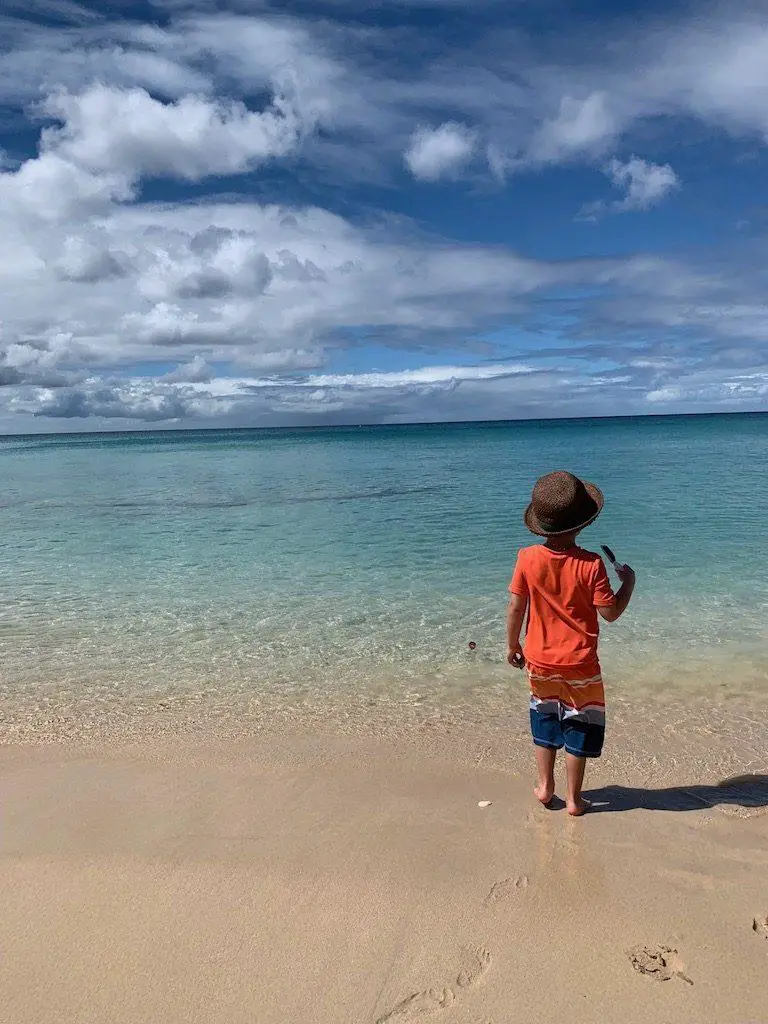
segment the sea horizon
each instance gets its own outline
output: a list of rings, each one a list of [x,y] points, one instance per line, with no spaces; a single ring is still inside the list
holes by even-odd
[[[768,415],[768,409],[741,410],[718,410],[665,413],[650,412],[644,413],[565,416],[534,416],[513,418],[438,420],[419,420],[391,422],[359,422],[268,425],[212,426],[192,426],[187,423],[178,426],[102,429],[89,429],[0,433],[0,441],[10,439],[71,437],[83,435],[95,437],[117,435],[228,433],[236,432],[329,431],[365,429],[397,429],[443,427],[487,427],[533,423],[564,423],[696,419],[723,418],[745,419]]]

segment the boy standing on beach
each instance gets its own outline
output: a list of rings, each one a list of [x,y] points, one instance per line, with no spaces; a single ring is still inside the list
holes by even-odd
[[[589,806],[581,795],[587,757],[600,757],[605,733],[605,699],[598,654],[598,614],[609,623],[619,618],[628,607],[635,585],[635,573],[627,565],[615,568],[622,585],[617,594],[612,591],[601,556],[576,546],[576,536],[599,516],[605,502],[600,489],[566,472],[555,472],[538,479],[523,520],[530,531],[546,541],[520,550],[509,590],[511,595],[507,620],[507,660],[515,667],[527,669],[530,685],[530,718],[538,772],[535,795],[546,807],[554,796],[554,768],[557,751],[565,746],[567,785],[566,804],[569,815],[580,816]],[[524,649],[519,641],[526,610],[528,614]]]

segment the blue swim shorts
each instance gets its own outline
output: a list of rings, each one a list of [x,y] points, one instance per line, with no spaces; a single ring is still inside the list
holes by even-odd
[[[562,716],[558,711],[538,711],[531,708],[530,713],[531,730],[534,744],[551,749],[560,749],[564,747],[567,752],[575,756],[594,758],[600,757],[604,741],[605,725]]]

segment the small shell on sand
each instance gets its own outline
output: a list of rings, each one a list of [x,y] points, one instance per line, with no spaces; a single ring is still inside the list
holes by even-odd
[[[483,808],[485,808],[491,806],[492,802],[488,800],[478,801],[478,807]]]

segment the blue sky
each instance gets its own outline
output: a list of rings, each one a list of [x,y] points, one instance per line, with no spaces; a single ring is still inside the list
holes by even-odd
[[[383,422],[762,409],[768,393],[766,276],[768,133],[768,4],[561,3],[556,0],[327,0],[183,2],[77,4],[66,0],[4,2],[0,22],[0,432],[20,431]]]

